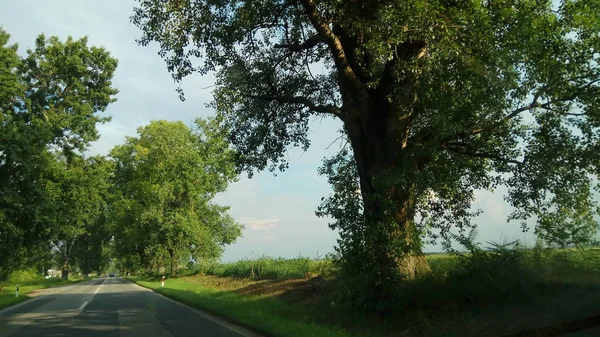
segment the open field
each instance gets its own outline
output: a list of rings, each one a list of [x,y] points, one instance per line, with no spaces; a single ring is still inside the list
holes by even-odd
[[[270,336],[425,336],[507,336],[525,330],[558,325],[600,313],[597,305],[600,301],[600,250],[525,250],[500,248],[494,251],[461,256],[437,255],[428,256],[432,271],[431,275],[406,284],[404,303],[398,303],[398,310],[387,317],[381,317],[354,309],[351,304],[339,302],[339,289],[332,264],[328,275],[315,277],[310,270],[310,264],[328,264],[332,261],[310,261],[307,275],[307,265],[297,260],[274,259],[248,260],[231,264],[215,265],[199,274],[166,280],[166,287],[162,288],[157,277],[132,278],[138,283],[165,295],[221,316]],[[256,278],[258,268],[261,276]]]

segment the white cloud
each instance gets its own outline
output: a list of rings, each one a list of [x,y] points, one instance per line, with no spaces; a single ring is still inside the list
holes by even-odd
[[[276,227],[281,220],[278,218],[274,218],[260,219],[248,217],[242,217],[239,221],[246,225],[249,229],[254,230],[260,231],[272,229]]]

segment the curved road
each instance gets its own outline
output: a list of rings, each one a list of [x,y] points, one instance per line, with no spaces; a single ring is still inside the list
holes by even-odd
[[[16,306],[0,311],[0,337],[39,337],[43,336],[54,337],[73,337],[77,336],[102,337],[189,337],[194,336],[205,337],[261,337],[253,333],[171,300],[125,280],[111,277],[98,279],[87,282],[64,287],[45,290],[41,295]]]

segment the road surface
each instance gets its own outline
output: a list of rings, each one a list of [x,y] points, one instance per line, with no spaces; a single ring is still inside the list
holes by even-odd
[[[78,336],[93,337],[225,337],[260,337],[255,334],[168,299],[151,291],[119,278],[100,278],[92,281],[59,288],[48,289],[41,295],[13,307],[0,311],[0,337],[74,337]]]

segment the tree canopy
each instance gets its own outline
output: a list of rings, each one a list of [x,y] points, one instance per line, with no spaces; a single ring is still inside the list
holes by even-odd
[[[37,37],[34,49],[27,50],[27,57],[18,56],[18,45],[9,43],[9,34],[0,28],[0,257],[0,274],[5,270],[16,267],[26,251],[39,243],[46,243],[55,231],[53,219],[55,210],[53,202],[59,183],[57,179],[57,155],[70,158],[87,147],[91,141],[98,139],[96,124],[105,122],[110,119],[99,115],[109,104],[114,102],[117,91],[111,83],[118,62],[105,49],[87,46],[87,38],[76,40],[69,38],[64,42],[55,37],[46,38],[43,34]]]
[[[379,298],[397,278],[411,277],[428,269],[421,254],[423,237],[464,238],[473,225],[470,220],[477,211],[470,210],[475,189],[493,190],[500,185],[508,186],[507,202],[515,209],[509,219],[524,221],[532,219],[538,232],[552,233],[552,223],[578,217],[576,223],[594,226],[593,215],[599,212],[591,194],[599,171],[600,83],[600,0],[435,0],[359,0],[337,1],[313,0],[185,0],[140,0],[131,20],[144,31],[139,42],[144,46],[156,41],[174,79],[178,81],[193,73],[217,72],[213,106],[230,132],[229,140],[237,152],[238,167],[250,173],[267,168],[287,168],[285,149],[290,146],[309,147],[308,122],[312,116],[329,116],[343,121],[343,132],[350,147],[326,162],[323,171],[334,185],[334,194],[325,200],[319,213],[334,215],[333,228],[342,229],[340,249],[354,274],[371,275],[364,280]],[[360,187],[361,195],[341,185],[345,183]]]
[[[236,223],[227,212],[229,208],[212,203],[216,194],[223,191],[237,177],[231,158],[233,154],[219,132],[215,120],[197,120],[194,132],[181,122],[169,122],[156,120],[138,130],[138,137],[128,137],[126,143],[115,147],[110,154],[116,163],[115,178],[115,192],[117,196],[114,213],[114,231],[117,256],[130,263],[129,268],[133,268],[137,264],[148,266],[165,261],[170,262],[170,273],[174,272],[179,263],[206,258],[220,257],[223,245],[234,242],[241,234],[242,226]]]
[[[58,158],[58,168],[55,198],[52,203],[54,216],[51,236],[60,259],[62,268],[62,277],[67,280],[71,264],[77,264],[82,266],[82,271],[87,275],[95,267],[102,264],[101,258],[103,246],[109,241],[105,220],[111,198],[109,193],[111,189],[111,179],[114,163],[102,157],[95,157],[85,158],[78,156],[72,156],[68,158]]]

